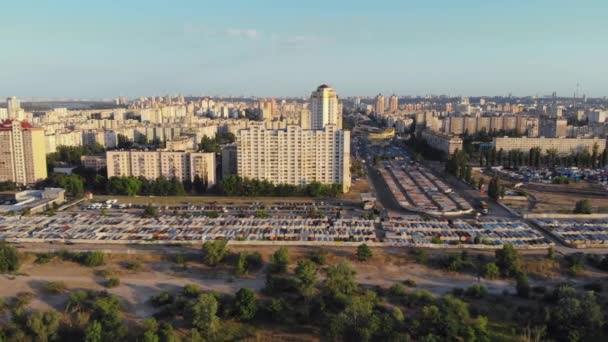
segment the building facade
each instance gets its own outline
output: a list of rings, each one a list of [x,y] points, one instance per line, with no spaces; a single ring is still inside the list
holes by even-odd
[[[189,180],[193,182],[196,176],[197,176],[210,187],[216,184],[215,161],[215,153],[184,152],[178,151],[107,151],[106,157],[108,177],[123,176],[143,177],[149,180],[154,180],[162,176],[170,179],[175,178],[181,181]]]
[[[46,152],[45,147],[44,130],[41,128],[34,127],[27,121],[9,120],[0,123],[0,181],[4,182],[8,181],[21,185],[33,184],[47,178]]]
[[[334,125],[341,129],[342,114],[340,110],[339,101],[336,91],[327,85],[323,84],[317,88],[317,90],[312,92],[311,97],[311,129],[322,129],[328,125]]]
[[[435,149],[440,151],[449,156],[453,154],[457,150],[462,151],[463,147],[463,141],[461,138],[438,132],[427,129],[423,130],[421,135],[424,140],[427,144]]]
[[[275,184],[288,184],[302,186],[315,181],[325,184],[341,184],[344,192],[348,191],[351,185],[350,168],[350,132],[341,130],[336,125],[329,125],[317,130],[305,130],[298,126],[289,126],[285,129],[277,130],[270,130],[260,125],[239,131],[237,137],[237,165],[238,175],[245,178],[267,180]]]
[[[606,148],[606,140],[598,138],[547,138],[543,137],[537,138],[519,138],[499,137],[493,139],[493,147],[497,150],[501,149],[505,151],[518,150],[526,152],[533,148],[540,148],[543,154],[550,149],[556,150],[559,155],[564,156],[574,152],[574,153],[581,152],[585,150],[591,152],[596,143],[601,154]]]

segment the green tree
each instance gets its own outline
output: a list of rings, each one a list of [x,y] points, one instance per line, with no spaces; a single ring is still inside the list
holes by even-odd
[[[371,249],[366,244],[362,244],[360,245],[359,245],[356,252],[356,256],[359,261],[363,262],[367,261],[371,259],[373,255]]]
[[[36,311],[28,316],[26,323],[27,328],[36,341],[46,342],[47,341],[56,340],[60,324],[60,315],[55,311],[48,311],[42,312]]]
[[[517,251],[512,244],[505,244],[502,249],[499,249],[495,251],[496,264],[500,270],[501,274],[506,277],[512,277],[518,275],[521,271],[521,259]]]
[[[248,321],[254,318],[257,310],[257,302],[255,297],[255,293],[250,289],[246,288],[242,288],[235,294],[235,307],[236,315],[240,320],[244,321]]]
[[[356,272],[350,264],[344,261],[343,261],[335,265],[328,267],[326,271],[327,275],[325,286],[330,293],[335,297],[341,297],[343,298],[353,294],[358,289],[357,284],[355,281]]]
[[[85,337],[84,341],[87,342],[102,342],[102,327],[101,323],[95,320],[88,324],[88,325],[85,331]]]
[[[502,190],[502,186],[500,185],[498,177],[493,177],[490,181],[487,192],[489,197],[495,200],[497,200],[500,198]]]
[[[0,273],[14,272],[19,269],[19,260],[17,250],[15,247],[4,241],[0,241]]]
[[[153,204],[148,204],[144,209],[142,216],[146,218],[155,218],[159,216],[159,211],[158,207],[151,205]]]
[[[204,263],[210,266],[214,266],[222,262],[227,252],[226,244],[227,246],[227,241],[223,240],[216,240],[214,241],[208,241],[204,243],[203,248],[203,259]]]
[[[484,278],[491,279],[495,279],[499,277],[500,273],[500,271],[498,267],[495,263],[489,263],[484,266],[484,270],[483,274]]]
[[[283,246],[278,249],[271,257],[269,261],[268,270],[271,273],[283,273],[287,272],[289,261],[289,252],[287,247]]]
[[[591,201],[588,199],[582,199],[584,200],[577,201],[575,204],[574,213],[581,214],[591,214],[593,209]]]
[[[298,282],[298,288],[301,294],[305,296],[310,296],[314,292],[317,282],[317,265],[312,261],[308,259],[304,259],[299,261],[297,266],[295,270],[296,278]]]
[[[190,303],[188,307],[188,311],[187,315],[191,320],[192,325],[202,333],[208,334],[212,334],[216,331],[219,320],[217,316],[218,304],[216,297],[209,293],[205,293],[198,296],[197,300]]]
[[[518,274],[516,280],[516,291],[518,296],[524,298],[529,298],[530,294],[531,287],[528,280],[527,276],[524,274]]]

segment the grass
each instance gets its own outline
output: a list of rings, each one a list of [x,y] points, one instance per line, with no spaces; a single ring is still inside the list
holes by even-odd
[[[116,278],[109,278],[104,285],[107,288],[111,288],[116,287],[120,285],[120,279]]]
[[[45,284],[44,283],[43,289],[45,293],[53,295],[57,295],[63,293],[67,290],[67,285],[62,281],[50,281]]]

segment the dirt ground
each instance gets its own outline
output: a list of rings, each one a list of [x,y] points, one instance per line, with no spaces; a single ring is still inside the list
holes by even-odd
[[[264,272],[260,271],[240,278],[233,275],[232,266],[221,266],[210,268],[198,262],[198,256],[191,257],[185,268],[170,261],[169,257],[156,254],[140,254],[136,255],[116,254],[106,255],[106,265],[95,268],[89,268],[55,258],[47,264],[39,265],[34,262],[35,258],[34,254],[28,254],[24,259],[19,275],[13,276],[0,275],[0,298],[9,298],[23,292],[30,292],[34,294],[30,307],[37,309],[53,308],[63,310],[68,294],[51,295],[45,292],[44,285],[48,282],[62,281],[67,285],[67,292],[78,289],[105,290],[122,298],[126,306],[126,310],[137,319],[146,318],[156,311],[148,302],[150,297],[162,291],[176,292],[182,287],[188,284],[196,284],[204,290],[210,290],[222,293],[233,293],[244,287],[259,290],[264,287]],[[487,286],[489,293],[500,294],[504,291],[514,292],[514,284],[512,280],[493,280],[479,279],[474,275],[441,271],[415,263],[410,255],[393,251],[374,249],[375,254],[372,260],[366,263],[360,263],[354,260],[354,249],[337,248],[328,250],[327,263],[331,265],[345,259],[349,260],[357,269],[357,282],[366,286],[378,286],[386,288],[409,279],[415,281],[417,285],[414,289],[426,289],[437,295],[442,295],[456,288],[465,288],[477,282]],[[565,281],[559,273],[558,265],[543,263],[530,262],[526,267],[533,273],[538,272],[545,274],[546,279],[532,278],[530,283],[555,284]],[[231,247],[231,252],[250,251],[259,251],[266,261],[277,247]],[[290,249],[291,269],[301,259],[311,252],[313,248],[295,247]],[[600,272],[588,272],[574,281],[583,283],[606,276]],[[107,277],[116,277],[120,279],[120,286],[108,289],[103,287]],[[138,261],[142,266],[136,271],[125,269],[126,262]],[[321,272],[320,279],[324,279]]]

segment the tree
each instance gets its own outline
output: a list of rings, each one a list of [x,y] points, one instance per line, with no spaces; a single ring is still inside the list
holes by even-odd
[[[227,253],[226,244],[227,246],[227,241],[223,240],[216,240],[214,241],[208,241],[204,243],[203,248],[203,259],[204,263],[210,266],[214,266],[220,263],[224,258]]]
[[[55,311],[48,311],[42,312],[36,311],[28,316],[26,323],[26,327],[35,338],[36,341],[40,341],[44,342],[54,340],[56,339],[60,323],[60,315]]]
[[[144,209],[142,216],[146,218],[155,218],[159,216],[159,211],[158,207],[148,204]]]
[[[500,271],[498,267],[495,263],[489,263],[485,265],[483,274],[484,278],[491,279],[496,279],[500,275]]]
[[[505,244],[502,249],[499,249],[495,251],[496,264],[500,270],[501,274],[506,277],[512,277],[518,275],[521,271],[521,260],[519,255],[517,251],[512,244]]]
[[[317,283],[317,265],[312,261],[308,259],[304,259],[299,261],[297,266],[295,270],[296,278],[298,281],[298,287],[301,294],[305,296],[309,296],[313,293]]]
[[[547,323],[550,335],[559,340],[582,341],[589,341],[600,340],[596,337],[600,334],[604,319],[604,315],[595,295],[593,292],[578,293],[570,286],[565,285],[559,287],[554,291],[555,303],[548,312]]]
[[[289,253],[287,247],[282,246],[278,249],[271,257],[269,261],[268,270],[271,273],[283,273],[287,272],[289,261]]]
[[[209,293],[205,293],[198,296],[197,300],[190,303],[188,307],[188,317],[190,317],[192,325],[202,333],[212,334],[216,330],[218,322],[217,312],[218,308],[218,303],[216,297]]]
[[[0,241],[0,273],[14,272],[19,269],[19,260],[16,248],[8,243],[4,241]]]
[[[574,212],[574,213],[579,214],[591,214],[593,209],[591,201],[588,199],[582,199],[584,200],[577,201],[575,205]]]
[[[500,197],[501,193],[501,184],[500,186],[498,177],[493,177],[490,181],[488,188],[488,196],[493,199],[497,201]]]
[[[87,342],[102,342],[102,326],[99,321],[93,320],[87,327],[85,331],[85,337],[84,341]]]
[[[516,291],[518,296],[524,298],[529,298],[530,294],[531,287],[528,280],[527,276],[524,274],[520,274],[517,276],[516,283]]]
[[[354,293],[357,289],[357,285],[355,281],[356,272],[350,264],[344,261],[343,261],[338,264],[327,268],[327,276],[325,286],[330,293],[335,297],[346,297]]]
[[[373,255],[371,250],[366,244],[362,244],[358,246],[356,254],[358,260],[362,262],[363,262],[367,261],[371,259]]]
[[[240,320],[244,321],[248,321],[254,318],[257,310],[257,305],[256,301],[255,294],[251,289],[246,288],[242,288],[235,294],[235,307],[236,315]]]

